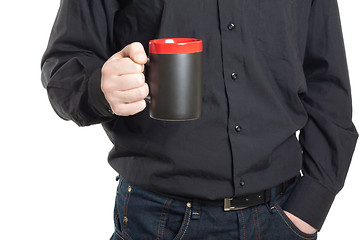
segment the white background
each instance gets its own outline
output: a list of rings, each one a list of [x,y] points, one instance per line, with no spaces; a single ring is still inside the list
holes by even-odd
[[[112,215],[117,182],[115,180],[116,172],[107,164],[107,153],[112,147],[100,125],[81,128],[73,123],[61,120],[52,109],[40,79],[40,60],[46,46],[50,32],[60,1],[50,0],[16,1],[0,1],[0,26],[1,34],[0,41],[1,73],[0,112],[1,116],[0,133],[1,138],[0,151],[0,240],[25,239],[48,240],[79,239],[96,240],[109,239],[113,231]],[[344,187],[337,197],[319,236],[320,240],[345,239],[356,239],[358,235],[358,219],[360,215],[360,176],[359,152],[357,148],[354,154],[352,164]],[[339,0],[339,4],[346,49],[353,96],[353,121],[360,131],[360,95],[360,69],[359,65],[360,47],[360,35],[358,26],[360,22],[359,7],[354,5],[357,1]]]

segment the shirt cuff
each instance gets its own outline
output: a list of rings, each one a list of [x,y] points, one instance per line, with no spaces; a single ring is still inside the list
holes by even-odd
[[[303,176],[301,178],[289,197],[284,206],[283,209],[291,213],[309,224],[318,230],[320,230],[323,224],[336,195],[327,188],[322,185],[312,178]]]
[[[100,68],[96,70],[95,70],[91,76],[90,75],[88,86],[88,97],[89,105],[101,116],[105,117],[109,117],[113,115],[111,108],[104,95],[101,89],[101,68]]]

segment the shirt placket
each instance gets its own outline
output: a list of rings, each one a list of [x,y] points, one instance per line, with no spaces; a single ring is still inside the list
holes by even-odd
[[[218,4],[220,29],[224,84],[227,97],[229,110],[228,115],[228,127],[227,129],[230,142],[232,157],[233,181],[235,195],[238,195],[245,191],[247,186],[246,181],[241,175],[242,170],[241,167],[241,162],[245,160],[243,153],[246,152],[242,150],[243,146],[241,143],[247,134],[246,121],[244,120],[246,113],[244,104],[246,104],[245,95],[246,97],[244,82],[245,81],[243,73],[244,57],[244,45],[242,42],[241,15],[243,10],[242,6],[243,0],[234,0],[222,1],[218,0]]]

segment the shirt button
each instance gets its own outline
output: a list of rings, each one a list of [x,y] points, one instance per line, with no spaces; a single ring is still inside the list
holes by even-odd
[[[245,185],[245,181],[241,180],[240,182],[240,186],[243,187]]]
[[[237,132],[241,132],[241,127],[237,125],[238,126],[235,126],[236,133]]]
[[[233,80],[237,79],[238,76],[234,71],[231,75],[231,77]]]
[[[235,27],[236,26],[232,23],[231,23],[226,27],[230,30],[233,30]]]

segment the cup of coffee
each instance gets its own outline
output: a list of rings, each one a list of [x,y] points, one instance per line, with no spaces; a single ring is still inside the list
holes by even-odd
[[[178,121],[193,120],[199,118],[201,114],[202,92],[202,40],[191,38],[167,38],[163,39],[154,39],[149,41],[149,78],[148,80],[150,92],[150,116],[154,119],[169,121]]]

